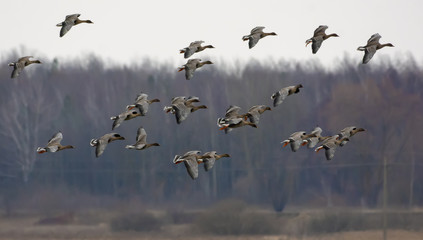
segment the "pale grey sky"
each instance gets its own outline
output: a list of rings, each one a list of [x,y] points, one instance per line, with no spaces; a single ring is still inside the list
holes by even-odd
[[[316,59],[329,66],[334,64],[346,53],[360,63],[363,53],[356,50],[358,46],[364,45],[372,34],[379,33],[382,37],[380,43],[391,42],[396,48],[386,48],[377,53],[370,63],[379,62],[384,57],[404,59],[411,52],[420,63],[423,59],[423,50],[419,40],[423,39],[423,31],[421,26],[423,1],[419,0],[356,0],[352,1],[312,0],[291,1],[271,0],[239,0],[235,1],[223,0],[206,1],[192,0],[157,0],[151,1],[129,0],[75,0],[71,1],[49,0],[15,0],[2,2],[2,12],[0,16],[0,27],[3,33],[0,49],[2,58],[11,50],[16,49],[20,55],[41,55],[49,58],[72,59],[84,56],[90,52],[120,64],[132,64],[146,57],[150,57],[160,62],[169,62],[178,66],[186,62],[178,50],[189,45],[192,41],[201,40],[216,47],[194,55],[205,60],[232,62],[237,59],[243,62],[253,58],[261,60],[271,59],[276,60],[283,58],[301,61]],[[325,41],[317,54],[313,55],[309,46],[305,49],[305,40],[311,37],[315,28],[320,25],[329,25],[327,33],[337,33],[341,38],[332,38]],[[71,29],[63,38],[59,37],[60,28],[54,25],[64,20],[66,14],[81,13],[81,19],[91,19],[95,24],[82,24]],[[263,39],[252,49],[248,49],[247,43],[241,40],[242,36],[248,34],[252,28],[257,26],[266,26],[265,31],[276,32],[279,36],[270,36]]]

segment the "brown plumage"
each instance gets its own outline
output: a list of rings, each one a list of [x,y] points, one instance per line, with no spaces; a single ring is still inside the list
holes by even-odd
[[[200,68],[206,64],[213,64],[213,62],[209,61],[207,61],[201,62],[201,59],[189,59],[186,64],[179,68],[178,71],[179,72],[185,70],[185,76],[186,80],[190,80],[193,76],[196,69]]]
[[[62,37],[74,26],[83,23],[94,23],[90,20],[80,20],[79,18],[80,14],[74,14],[70,15],[67,15],[64,21],[56,25],[56,26],[61,27],[60,36],[61,37]]]
[[[60,131],[54,135],[48,142],[47,146],[43,148],[38,146],[37,151],[40,154],[47,152],[55,152],[60,151],[66,149],[71,149],[75,148],[71,145],[66,145],[64,146],[60,144],[60,143],[63,138],[63,136],[61,132]]]
[[[314,33],[313,37],[307,40],[306,41],[306,46],[310,43],[312,43],[312,53],[315,54],[316,54],[319,49],[320,48],[323,41],[331,37],[340,37],[335,33],[334,33],[327,35],[325,32],[328,27],[329,26],[324,25],[320,25],[314,32]]]
[[[23,71],[24,67],[34,63],[41,64],[41,61],[37,60],[31,60],[29,59],[33,57],[31,56],[27,56],[19,58],[17,62],[12,62],[7,65],[15,67],[14,68],[13,72],[12,70],[11,78],[15,78],[19,76],[19,74]]]
[[[379,43],[379,41],[381,37],[382,36],[377,33],[371,36],[365,46],[359,46],[357,50],[366,52],[365,53],[362,62],[364,64],[368,63],[376,52],[378,50],[384,47],[394,47],[394,45],[390,43],[382,44]]]
[[[242,37],[242,40],[245,41],[249,40],[249,47],[250,49],[254,47],[258,42],[261,39],[267,36],[274,35],[278,35],[274,32],[266,33],[262,30],[266,27],[256,27],[252,29],[249,35],[246,35]]]

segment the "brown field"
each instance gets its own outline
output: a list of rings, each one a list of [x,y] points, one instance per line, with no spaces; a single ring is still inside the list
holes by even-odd
[[[50,224],[38,224],[42,218],[38,216],[22,216],[16,217],[0,218],[0,240],[13,240],[17,239],[24,240],[29,239],[33,240],[58,239],[116,240],[119,239],[151,239],[164,240],[177,239],[192,240],[196,239],[209,240],[274,240],[302,239],[303,240],[318,240],[322,239],[329,240],[354,240],[383,239],[381,230],[353,231],[310,235],[312,234],[300,233],[267,235],[239,236],[223,236],[205,235],[197,233],[193,233],[191,224],[165,224],[160,230],[153,233],[146,233],[130,231],[122,232],[112,232],[109,226],[109,221],[111,217],[110,213],[98,212],[99,213],[80,214],[70,223],[54,225]],[[423,231],[388,230],[388,240],[419,240],[423,239]]]

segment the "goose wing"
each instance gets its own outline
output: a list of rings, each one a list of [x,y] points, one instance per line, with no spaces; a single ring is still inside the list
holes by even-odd
[[[48,142],[48,145],[55,144],[60,144],[60,143],[63,138],[63,136],[61,132],[59,132],[54,135],[52,137]]]
[[[321,36],[316,36],[318,37],[313,37],[312,44],[312,53],[314,54],[318,53],[317,52],[321,46],[323,41],[323,37]]]
[[[242,109],[238,106],[232,105],[226,110],[225,117],[226,118],[231,118],[235,117],[239,115],[239,111]]]
[[[249,47],[250,49],[254,47],[258,42],[260,39],[260,33],[256,33],[251,35],[250,34],[249,41]]]
[[[147,134],[144,128],[142,127],[140,127],[139,129],[138,127],[136,141],[137,143],[141,143],[145,144],[146,143],[147,135]]]
[[[179,124],[187,118],[190,113],[190,108],[188,108],[185,104],[181,103],[180,103],[176,105],[172,105],[172,109],[173,108],[175,112],[175,116],[176,118],[177,124]]]
[[[275,107],[281,104],[289,94],[289,87],[284,87],[286,88],[283,88],[279,91],[275,93],[271,96],[271,99],[273,99],[273,106]]]
[[[362,63],[365,64],[369,62],[376,52],[377,49],[376,48],[377,46],[376,45],[372,45],[365,48],[365,52]]]
[[[319,36],[317,35],[321,35],[325,33],[325,30],[329,27],[326,25],[320,25],[319,27],[315,29],[314,33],[314,37]]]
[[[258,26],[254,28],[253,28],[250,33],[252,34],[250,35],[257,33],[262,33],[264,28],[266,28],[262,26]]]
[[[195,156],[196,155],[190,155],[183,158],[185,159],[184,164],[186,168],[188,173],[192,179],[194,179],[198,178],[198,165],[197,160]]]

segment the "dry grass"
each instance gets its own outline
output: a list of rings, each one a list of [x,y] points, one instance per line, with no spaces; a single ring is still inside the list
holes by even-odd
[[[93,240],[115,240],[122,239],[133,240],[137,239],[154,240],[164,240],[177,239],[192,240],[196,239],[207,240],[290,240],[339,240],[382,239],[382,230],[351,231],[335,233],[321,233],[316,235],[306,231],[293,231],[290,233],[284,231],[285,234],[245,236],[247,235],[227,236],[206,234],[192,233],[192,223],[176,224],[169,220],[161,229],[154,232],[147,233],[130,231],[120,232],[112,232],[109,226],[109,221],[120,213],[117,212],[104,211],[96,211],[86,212],[78,214],[75,222],[67,225],[37,225],[36,222],[43,216],[28,216],[9,218],[0,218],[0,240],[40,240],[63,239],[74,240],[78,239]],[[418,240],[423,239],[423,231],[388,230],[388,240]],[[286,228],[301,228],[300,223],[308,219],[312,216],[308,213],[289,217],[291,225],[283,226]]]

